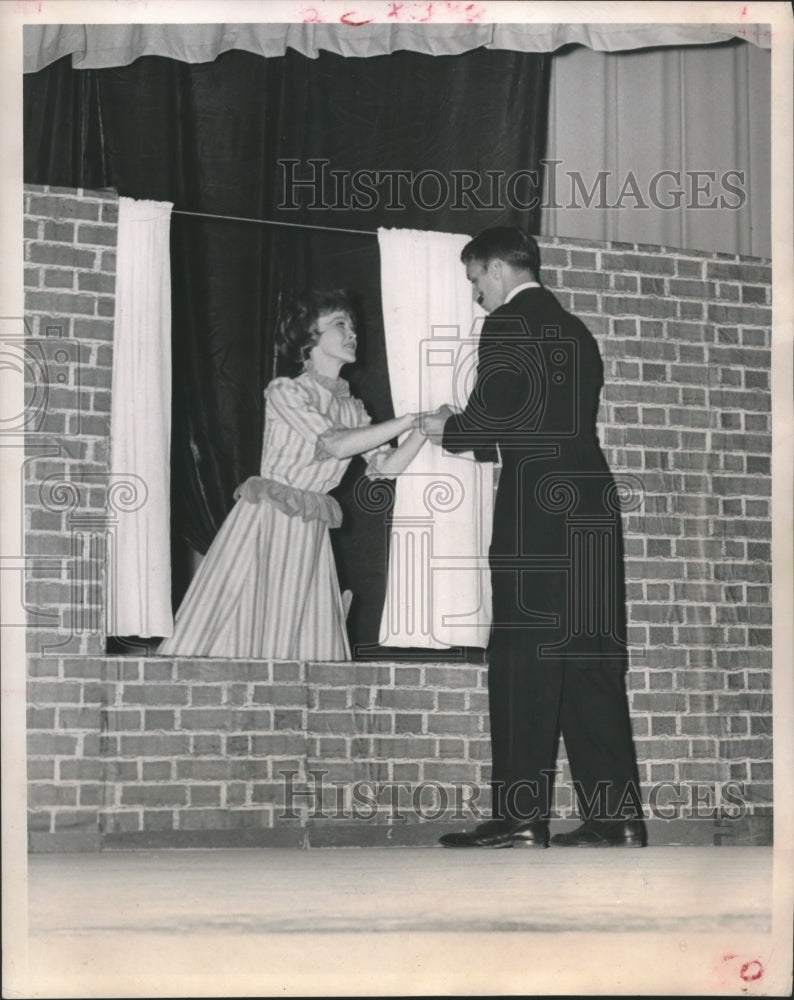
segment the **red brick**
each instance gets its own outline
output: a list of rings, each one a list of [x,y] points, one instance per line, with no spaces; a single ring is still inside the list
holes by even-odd
[[[259,728],[272,728],[282,730],[298,730],[303,728],[305,724],[304,717],[304,712],[301,710],[281,709],[273,710],[273,718],[272,727],[263,725]]]
[[[156,706],[179,705],[187,705],[189,693],[187,685],[173,685],[165,683],[150,683],[143,685],[125,684],[122,689],[122,702],[126,705],[140,704]]]
[[[720,741],[719,746],[720,756],[732,760],[744,757],[769,761],[772,757],[772,741],[770,736],[760,735],[752,739],[724,739]]]
[[[193,756],[205,756],[216,757],[222,754],[223,737],[221,733],[211,733],[209,734],[196,734],[191,737],[191,744],[190,751]]]
[[[192,707],[219,705],[223,704],[223,695],[224,693],[222,685],[192,685],[190,688],[190,703]]]
[[[245,682],[262,679],[258,674],[268,669],[267,664],[253,664],[246,662],[237,662],[217,659],[208,661],[194,660],[176,660],[176,676],[178,681],[197,682]]]
[[[330,712],[308,711],[308,731],[319,733],[328,733],[334,735],[358,733],[365,724],[366,716],[359,718],[352,712]]]
[[[137,784],[121,786],[121,803],[126,806],[133,805],[158,806],[163,805],[186,805],[188,785],[166,784]]]
[[[439,690],[437,693],[437,708],[439,712],[457,712],[464,711],[467,707],[467,700],[469,692],[464,690],[454,691],[445,691]]]
[[[348,759],[350,756],[350,750],[349,741],[344,738],[312,738],[308,743],[308,753],[311,758],[340,759]]]
[[[26,310],[55,314],[63,313],[70,314],[79,314],[91,316],[95,314],[96,301],[92,296],[76,293],[39,290],[40,291],[28,291],[26,298]]]
[[[73,806],[77,804],[77,786],[68,786],[61,784],[54,784],[34,783],[28,785],[28,807],[51,806]]]
[[[27,814],[27,826],[28,832],[43,832],[47,833],[51,832],[52,814],[49,810],[30,810]]]
[[[279,719],[279,712],[274,713],[271,709],[233,709],[231,713],[231,721],[229,727],[231,731],[267,731],[277,728],[299,728],[302,724],[302,711],[290,714],[286,712]]]
[[[453,715],[436,712],[429,716],[427,728],[428,733],[432,733],[460,735],[476,735],[479,731],[479,716],[472,714]]]
[[[77,230],[76,242],[80,245],[95,245],[111,247],[115,247],[117,243],[117,227],[114,225],[95,225],[79,224]]]
[[[96,272],[83,272],[81,271],[77,273],[78,290],[82,291],[103,293],[114,295],[116,284],[115,276]]]
[[[148,731],[172,731],[176,729],[176,714],[174,710],[155,710],[145,710],[143,728]]]
[[[107,223],[117,223],[119,209],[118,202],[104,202],[101,207],[101,221]]]
[[[168,781],[172,780],[174,776],[173,771],[173,761],[143,761],[141,777],[144,782],[149,781]]]
[[[144,831],[169,831],[176,828],[175,819],[175,814],[173,810],[161,809],[163,810],[144,810],[143,815],[143,827]]]
[[[27,696],[29,703],[36,705],[69,704],[77,704],[81,703],[82,687],[78,682],[60,682],[28,681],[27,688]]]
[[[771,267],[763,265],[756,265],[743,262],[731,263],[725,263],[718,261],[707,261],[707,277],[723,280],[771,284]]]
[[[301,684],[255,684],[252,702],[257,705],[294,705],[300,707],[306,706],[306,688]]]
[[[127,810],[129,811],[105,812],[99,812],[99,825],[101,833],[112,833],[116,834],[120,833],[137,832],[141,829],[141,812],[138,810]]]
[[[49,757],[57,755],[64,756],[74,755],[77,750],[77,736],[43,733],[28,733],[27,738],[27,749],[29,756],[42,756]]]
[[[97,813],[96,809],[87,808],[87,809],[55,811],[54,816],[54,827],[56,832],[63,830],[75,831],[80,830],[87,830],[92,831],[97,829]]]
[[[177,780],[206,781],[229,780],[231,769],[231,760],[218,760],[205,759],[201,760],[176,760]]]
[[[75,278],[75,272],[68,269],[61,269],[49,268],[44,271],[44,289],[55,288],[66,289],[70,290],[74,288]]]
[[[299,682],[304,680],[304,671],[302,663],[292,662],[274,662],[272,666],[273,681],[278,682]],[[268,677],[265,675],[254,679],[261,681],[267,681]]]
[[[102,715],[103,723],[103,728],[110,733],[129,731],[139,731],[142,727],[142,713],[138,710],[125,710],[117,708],[114,706],[107,706],[104,710]]]
[[[458,782],[477,782],[476,764],[472,763],[455,763],[444,761],[433,761],[425,764],[424,769],[424,780],[452,784]]]
[[[478,673],[476,668],[468,667],[425,667],[425,680],[427,685],[432,687],[447,688],[470,687],[476,686]]]
[[[167,757],[185,755],[190,751],[190,736],[186,733],[160,734],[148,733],[144,735],[122,735],[119,739],[119,756],[148,757]]]
[[[432,759],[435,754],[435,740],[426,737],[418,738],[413,736],[406,739],[382,737],[374,737],[373,742],[374,753],[376,757],[390,759],[423,758]]]
[[[305,734],[269,733],[255,735],[251,737],[251,756],[275,757],[288,756],[299,756],[305,753]]]
[[[438,742],[438,753],[440,758],[448,758],[458,760],[465,760],[468,756],[466,749],[466,742],[462,739],[440,739]]]
[[[228,731],[232,726],[232,713],[230,709],[182,709],[180,713],[180,728],[186,730],[217,730]]]
[[[270,783],[258,783],[253,785],[251,796],[252,803],[271,803],[284,806],[286,790],[283,782],[272,782]],[[313,796],[303,794],[296,789],[292,799],[292,811],[299,813],[306,809],[313,810],[315,806],[315,800]],[[320,807],[320,794],[318,789],[317,802],[317,807]]]
[[[99,707],[74,708],[60,707],[58,711],[58,728],[63,729],[85,729],[93,731],[99,731],[101,724],[101,711]]]
[[[55,779],[55,762],[51,760],[32,759],[28,759],[27,764],[26,773],[28,781],[44,781],[53,782]]]
[[[74,338],[82,340],[99,340],[111,342],[113,338],[113,333],[114,327],[113,322],[102,318],[75,318],[73,328],[73,334]]]
[[[688,742],[685,738],[653,739],[642,738],[637,740],[637,753],[640,758],[646,760],[655,760],[659,761],[668,760],[679,761],[688,757]]]
[[[70,244],[74,242],[75,226],[74,222],[62,222],[45,219],[43,226],[43,237],[44,241],[58,243],[68,243]]]
[[[194,785],[190,786],[189,799],[189,804],[191,807],[198,806],[219,806],[221,803],[221,785]]]
[[[27,726],[28,730],[42,729],[45,730],[51,730],[55,728],[55,709],[51,707],[43,708],[33,706],[29,706],[27,710]]]
[[[106,777],[106,762],[98,758],[84,759],[74,760],[63,760],[58,762],[58,781],[104,781]]]
[[[73,194],[70,196],[51,194],[32,195],[30,201],[27,214],[33,216],[40,216],[58,221],[65,219],[98,220],[100,212],[99,205],[94,201],[87,201]]]

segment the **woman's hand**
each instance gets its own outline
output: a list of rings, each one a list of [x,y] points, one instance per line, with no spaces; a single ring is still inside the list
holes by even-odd
[[[435,444],[440,445],[443,437],[444,428],[446,423],[451,416],[461,411],[445,403],[435,411],[421,415],[421,425],[422,433],[429,438]]]

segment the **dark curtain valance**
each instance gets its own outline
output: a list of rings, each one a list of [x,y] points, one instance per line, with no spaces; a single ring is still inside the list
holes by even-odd
[[[315,59],[322,50],[344,56],[365,57],[384,55],[402,50],[434,55],[457,55],[478,48],[531,52],[552,52],[567,44],[579,44],[598,51],[620,51],[656,46],[700,45],[721,42],[737,37],[761,47],[771,47],[771,31],[761,25],[705,24],[613,24],[602,23],[506,24],[373,24],[268,23],[264,24],[75,24],[26,25],[24,29],[24,72],[35,72],[65,56],[71,56],[73,68],[93,69],[128,65],[143,55],[157,55],[192,63],[210,62],[226,51],[236,49],[267,57],[283,56],[288,48]]]

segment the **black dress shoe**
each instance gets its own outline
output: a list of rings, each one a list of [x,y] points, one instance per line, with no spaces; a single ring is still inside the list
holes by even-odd
[[[548,823],[544,821],[524,822],[496,819],[480,824],[472,831],[446,834],[439,838],[439,843],[445,847],[473,847],[496,848],[529,847],[547,848],[548,844]]]
[[[640,820],[586,820],[583,824],[571,832],[555,834],[551,839],[551,845],[567,847],[644,847],[647,843],[647,836],[644,822]]]

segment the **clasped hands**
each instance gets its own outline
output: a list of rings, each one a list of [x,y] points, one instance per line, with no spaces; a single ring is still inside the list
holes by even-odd
[[[416,414],[414,424],[416,428],[434,444],[441,445],[446,422],[451,416],[462,411],[445,403],[434,411],[427,411]]]

